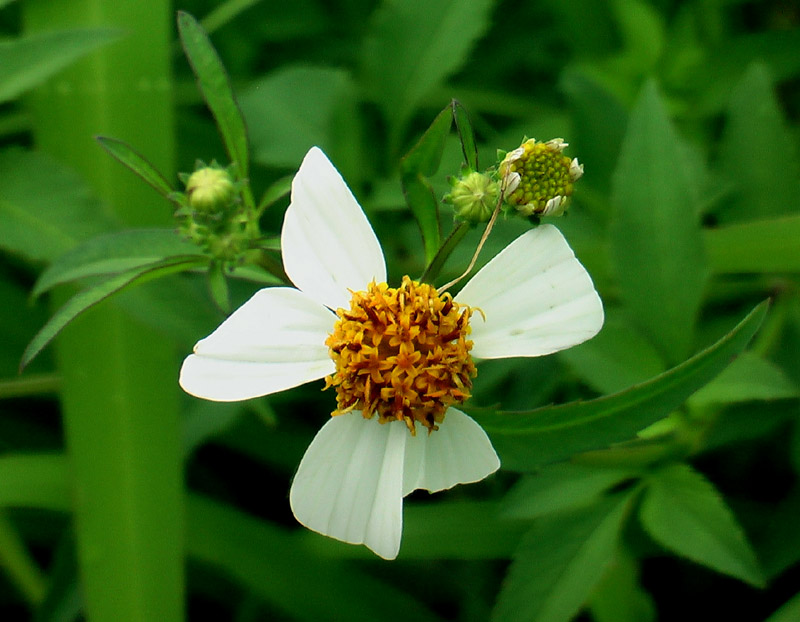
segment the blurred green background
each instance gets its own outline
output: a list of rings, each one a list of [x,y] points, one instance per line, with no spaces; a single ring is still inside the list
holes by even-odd
[[[800,620],[800,433],[800,198],[800,6],[792,0],[474,0],[297,0],[164,1],[160,0],[0,0],[0,619],[46,621],[321,620],[589,621]],[[33,283],[51,262],[95,235],[132,228],[173,227],[172,206],[96,144],[97,134],[124,140],[161,170],[172,185],[199,160],[230,162],[177,38],[174,15],[181,9],[200,19],[227,70],[246,122],[250,146],[249,182],[257,196],[295,170],[309,146],[320,145],[338,167],[367,212],[387,253],[391,281],[424,271],[423,241],[403,196],[398,163],[453,97],[467,109],[478,139],[481,167],[493,165],[496,149],[512,150],[525,137],[564,138],[586,168],[567,216],[556,222],[592,276],[606,306],[607,322],[597,339],[556,356],[481,363],[471,403],[496,445],[506,468],[486,481],[430,497],[416,492],[406,503],[403,542],[397,562],[384,563],[364,549],[333,542],[299,528],[288,509],[288,487],[303,451],[332,409],[333,397],[317,383],[244,404],[215,404],[184,396],[176,381],[181,359],[223,319],[202,274],[178,274],[128,289],[82,315],[20,375],[17,370],[25,345],[77,288],[67,285],[32,301]],[[431,184],[442,197],[463,158],[454,132]],[[537,409],[551,418],[546,426],[530,414],[525,434],[508,433],[495,412]],[[487,260],[529,225],[501,220],[481,256]],[[481,233],[473,230],[446,266],[441,281],[461,273]],[[260,228],[269,237],[280,231],[285,197],[265,212]],[[231,279],[233,306],[243,302],[259,285]],[[770,308],[748,348],[764,308],[731,332],[753,307],[769,297]],[[444,207],[440,219],[446,233],[453,219]],[[563,411],[550,405],[581,401]]]

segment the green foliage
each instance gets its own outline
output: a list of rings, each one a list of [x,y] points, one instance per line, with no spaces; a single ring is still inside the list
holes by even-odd
[[[786,589],[800,562],[800,424],[800,201],[798,126],[800,28],[795,15],[774,3],[620,0],[527,3],[388,0],[184,3],[176,18],[163,0],[0,2],[0,502],[0,619],[172,622],[209,616],[235,620],[442,620],[649,622],[663,618],[788,622],[800,616],[800,598]],[[282,217],[295,171],[309,146],[322,146],[363,205],[385,251],[390,284],[407,274],[435,284],[461,274],[478,247],[483,228],[456,224],[442,198],[463,166],[492,173],[496,151],[514,149],[524,134],[544,141],[561,135],[586,169],[565,218],[554,220],[589,272],[605,306],[606,322],[596,338],[552,357],[481,362],[468,412],[485,428],[502,460],[501,471],[484,482],[431,496],[419,491],[406,498],[399,560],[390,566],[363,548],[339,543],[294,525],[286,495],[304,450],[334,405],[321,382],[241,404],[178,399],[179,359],[260,287],[288,285],[279,256]],[[228,211],[237,214],[241,248],[226,261],[192,235],[196,221],[176,173],[213,160],[235,167],[235,190]],[[478,260],[485,263],[532,223],[500,216]]]

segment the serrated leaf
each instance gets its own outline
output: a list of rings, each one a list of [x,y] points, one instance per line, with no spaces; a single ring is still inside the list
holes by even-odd
[[[390,0],[383,3],[373,16],[361,55],[364,83],[371,96],[381,107],[390,126],[390,146],[397,148],[406,124],[422,100],[432,89],[464,63],[474,42],[488,26],[493,2],[489,0],[479,0],[467,3],[456,0],[429,0],[425,2],[409,2]]]
[[[472,125],[466,110],[460,102],[453,100],[451,106],[453,113],[453,118],[460,140],[465,163],[473,170],[479,170],[478,161],[478,153],[473,130]]]
[[[602,493],[623,482],[639,476],[635,469],[615,468],[599,468],[569,463],[556,463],[545,467],[537,473],[525,476],[514,485],[504,500],[504,516],[530,519],[591,504],[596,501]]]
[[[800,171],[794,142],[773,90],[773,84],[767,68],[759,64],[752,64],[732,91],[725,129],[720,145],[720,166],[735,186],[735,190],[716,212],[720,220],[754,220],[795,211],[800,190]]]
[[[484,412],[474,409],[467,409],[489,434],[506,470],[531,471],[544,464],[568,457],[579,452],[603,448],[613,443],[629,440],[640,430],[666,416],[685,401],[689,396],[707,383],[728,365],[733,358],[743,350],[760,325],[766,313],[768,304],[764,302],[757,306],[736,327],[714,344],[681,364],[648,381],[616,394],[587,401],[547,407],[525,412]]]
[[[123,141],[108,137],[99,136],[95,138],[101,146],[109,152],[112,156],[139,176],[163,196],[169,199],[174,190],[160,172],[144,157]]]
[[[640,516],[644,528],[654,539],[668,550],[718,571],[740,579],[758,587],[763,587],[765,583],[763,573],[742,529],[716,489],[700,474],[687,465],[671,465],[652,474],[641,505]]]
[[[9,41],[0,41],[0,103],[14,98],[39,84],[88,53],[119,38],[122,34],[121,30],[103,29],[81,29],[37,34]]]
[[[99,202],[92,196],[86,183],[73,172],[44,154],[19,150],[0,151],[0,248],[33,261],[49,261],[68,250],[80,241],[107,229],[108,221],[102,213]]]
[[[142,266],[123,272],[79,292],[67,301],[50,319],[34,337],[23,353],[20,368],[24,368],[65,326],[83,312],[127,286],[179,272],[203,265],[207,261],[204,259],[179,257],[181,258],[170,258]]]
[[[720,274],[785,272],[800,272],[800,216],[792,215],[757,221],[738,223],[705,231],[705,245],[710,269],[715,273]]]
[[[57,285],[87,277],[106,275],[136,269],[171,257],[185,259],[202,257],[197,246],[179,236],[173,229],[143,229],[117,232],[92,238],[56,259],[40,276],[33,288],[32,296],[36,297]]]
[[[672,127],[655,84],[649,81],[645,86],[632,112],[613,182],[612,198],[614,210],[610,225],[611,247],[622,298],[633,318],[672,364],[682,361],[688,353],[693,340],[695,322],[702,296],[706,272],[699,218],[697,189],[686,164],[685,147]]]
[[[504,583],[492,616],[493,622],[568,622],[581,608],[613,559],[622,527],[627,516],[632,494],[607,498],[594,505],[538,519],[522,540]]]
[[[177,20],[179,33],[183,47],[197,79],[198,85],[209,108],[215,119],[228,155],[237,166],[238,174],[241,178],[247,178],[249,166],[247,138],[244,120],[233,93],[228,76],[222,63],[208,37],[198,22],[189,14],[179,10]]]
[[[446,139],[452,124],[452,113],[450,105],[440,112],[417,143],[400,162],[401,178],[406,202],[417,220],[423,239],[425,249],[426,263],[430,263],[439,249],[441,238],[439,218],[439,202],[427,177],[434,175],[438,170],[444,150]]]

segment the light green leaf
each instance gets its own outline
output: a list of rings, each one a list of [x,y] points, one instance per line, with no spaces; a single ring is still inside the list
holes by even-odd
[[[322,67],[288,66],[280,69],[250,84],[239,98],[242,111],[248,122],[254,159],[267,166],[296,168],[309,148],[316,145],[323,149],[342,172],[344,177],[353,183],[353,177],[345,165],[343,149],[345,141],[353,141],[358,132],[349,132],[357,118],[355,86],[347,70]]]
[[[227,74],[221,61],[209,39],[198,22],[189,14],[179,10],[177,19],[179,33],[183,47],[197,79],[198,85],[215,119],[228,155],[236,165],[239,177],[246,178],[248,174],[249,164],[246,129],[243,118],[234,96]]]
[[[590,597],[589,606],[594,622],[654,622],[656,618],[656,608],[650,595],[642,587],[639,582],[639,571],[637,562],[623,547],[619,547],[611,564]]]
[[[667,415],[681,404],[693,393],[712,379],[729,364],[733,357],[743,350],[761,323],[767,310],[767,303],[761,303],[730,332],[713,345],[679,365],[648,381],[616,394],[587,401],[546,407],[526,412],[490,413],[472,409],[467,409],[489,434],[506,470],[534,471],[538,466],[574,455],[579,452],[603,448],[613,443],[629,440],[640,430]]]
[[[655,472],[651,477],[641,506],[640,515],[643,527],[658,542],[668,550],[718,571],[740,579],[758,587],[763,587],[765,581],[763,573],[744,533],[719,493],[707,479],[687,465],[673,465]]]
[[[622,527],[629,511],[632,495],[610,497],[591,506],[538,519],[528,533],[524,536],[505,581],[492,617],[493,622],[568,622],[581,609],[613,559]]]
[[[408,620],[431,622],[438,619],[411,596],[387,582],[382,581],[352,565],[310,554],[287,530],[246,515],[234,509],[198,496],[190,496],[187,502],[188,533],[187,538],[188,553],[195,561],[214,566],[251,592],[294,620],[314,622],[331,618],[331,612],[336,612],[336,617],[349,622],[372,622],[384,618],[387,611],[401,611]]]
[[[0,41],[0,102],[7,101],[36,86],[85,55],[99,47],[117,39],[122,35],[121,31],[108,29],[82,29],[78,30],[58,31],[33,35],[10,41]]]
[[[561,352],[559,356],[596,390],[602,394],[610,394],[647,380],[664,371],[665,367],[663,360],[650,342],[624,317],[617,313],[607,310],[606,318],[601,332],[590,340],[578,346]]]
[[[787,272],[800,272],[800,215],[791,215],[764,220],[738,223],[705,231],[705,245],[711,270],[718,274]]]
[[[504,503],[505,507],[504,516],[529,519],[589,505],[597,501],[601,494],[624,481],[638,477],[639,473],[635,469],[613,468],[599,468],[565,462],[548,465],[535,474],[528,475],[519,480],[509,492]]]
[[[440,112],[417,143],[401,161],[401,178],[406,201],[416,219],[422,234],[425,250],[426,264],[432,261],[440,247],[441,235],[439,219],[439,202],[427,177],[434,175],[438,170],[444,150],[446,139],[451,127],[453,117],[451,107],[449,106]]]
[[[698,197],[692,174],[687,169],[685,147],[671,125],[655,84],[646,84],[632,112],[613,182],[612,200],[614,205],[610,234],[621,296],[633,318],[673,365],[688,355],[693,339],[695,322],[702,296],[706,272],[698,213]]]
[[[720,221],[741,220],[754,220],[797,211],[800,192],[800,171],[794,142],[773,90],[773,83],[766,67],[759,64],[752,64],[731,93],[726,125],[720,145],[720,167],[735,186],[735,190],[717,212]]]
[[[714,379],[691,397],[688,402],[694,407],[702,407],[713,404],[726,404],[754,400],[770,400],[795,398],[800,396],[800,392],[795,384],[791,382],[780,368],[768,361],[752,353],[744,353]]]
[[[169,198],[174,189],[159,171],[148,161],[144,157],[123,141],[107,137],[99,136],[95,138],[102,147],[108,151],[112,156],[139,176],[163,196]]]
[[[115,293],[130,285],[199,267],[205,263],[205,259],[179,257],[169,258],[134,268],[116,275],[77,293],[62,306],[36,335],[23,353],[20,368],[24,368],[62,329],[80,314]]]
[[[59,511],[69,511],[72,504],[69,476],[69,465],[65,456],[60,454],[7,454],[0,457],[0,507],[21,507],[45,509]]]
[[[49,261],[73,247],[76,243],[108,228],[108,221],[101,211],[100,203],[91,195],[86,183],[70,170],[65,168],[44,154],[19,150],[0,151],[0,248],[33,261]]]
[[[390,153],[398,148],[405,126],[425,96],[464,63],[475,40],[479,38],[488,26],[493,2],[489,0],[478,0],[467,3],[456,0],[430,0],[426,2],[407,2],[399,0],[386,0],[373,15],[361,55],[362,72],[366,88],[371,97],[379,104],[390,127]]]
[[[57,285],[87,277],[106,275],[131,270],[169,258],[189,259],[191,256],[198,260],[203,258],[197,246],[179,236],[173,229],[143,229],[117,232],[95,237],[74,248],[57,259],[42,273],[33,288],[32,296],[36,297]]]

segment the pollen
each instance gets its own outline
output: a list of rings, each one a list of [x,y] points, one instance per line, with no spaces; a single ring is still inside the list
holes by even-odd
[[[349,309],[338,308],[334,329],[325,342],[336,367],[336,372],[326,378],[326,388],[335,387],[337,392],[337,409],[333,412],[334,416],[359,409],[365,418],[378,417],[380,422],[404,421],[411,434],[415,434],[417,421],[433,433],[444,419],[447,408],[468,399],[476,371],[470,353],[473,343],[469,340],[471,308],[454,302],[449,293],[439,295],[434,287],[414,281],[405,276],[399,288],[391,288],[385,283],[371,283],[365,291],[353,292]]]

